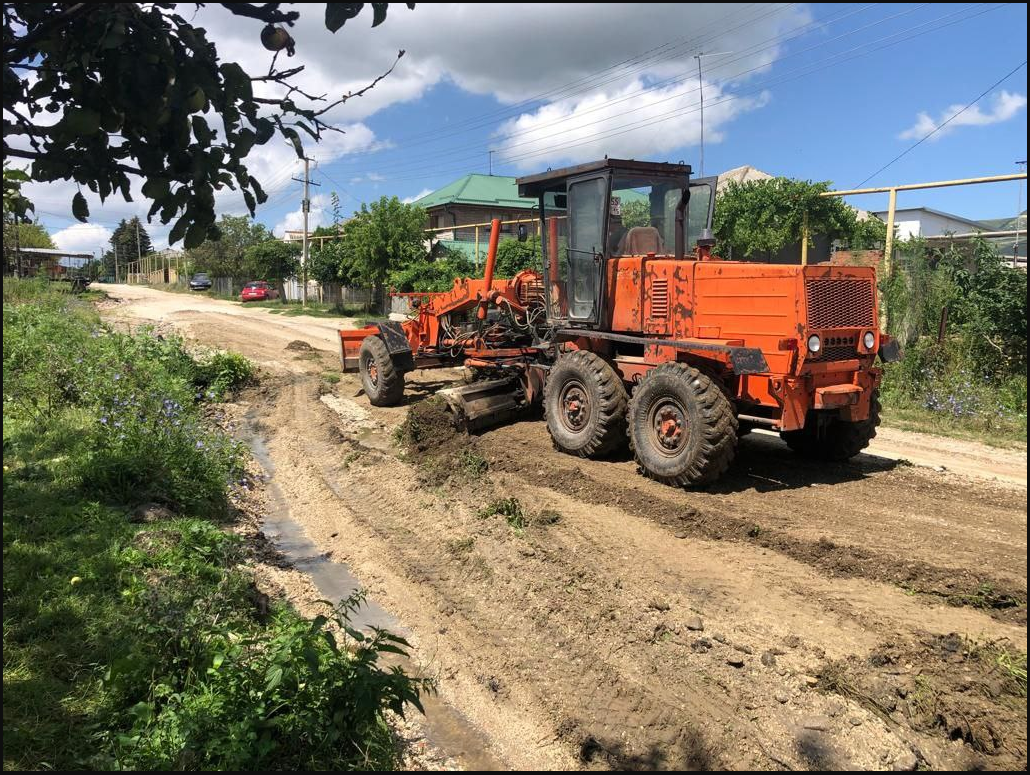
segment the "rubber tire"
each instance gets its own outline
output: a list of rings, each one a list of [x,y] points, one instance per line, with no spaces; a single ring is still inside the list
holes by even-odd
[[[628,396],[622,379],[606,361],[595,353],[585,350],[576,350],[559,358],[549,372],[545,383],[543,404],[546,423],[555,448],[565,453],[582,457],[603,457],[624,446],[626,438],[626,419]],[[586,393],[591,406],[591,413],[586,425],[581,431],[575,432],[565,426],[559,418],[561,396],[565,385],[572,379],[579,381]]]
[[[733,460],[736,452],[738,423],[733,405],[721,387],[705,374],[684,363],[668,362],[651,369],[633,391],[629,409],[629,426],[630,446],[642,473],[652,479],[675,486],[698,486],[712,483],[724,474]],[[664,397],[674,397],[683,409],[689,436],[677,455],[667,455],[658,449],[649,418],[650,409]]]
[[[870,401],[869,417],[864,421],[852,422],[836,419],[827,424],[822,438],[817,435],[818,424],[815,422],[807,423],[802,430],[780,432],[781,437],[796,454],[809,458],[839,462],[845,461],[862,452],[876,435],[880,420],[881,407],[878,396],[878,391],[873,391]]]
[[[359,352],[359,371],[363,389],[373,406],[382,407],[396,406],[402,401],[404,390],[404,373],[398,369],[392,360],[384,342],[378,336],[370,335],[363,340]],[[374,362],[378,375],[378,384],[373,384],[369,374],[369,364]]]

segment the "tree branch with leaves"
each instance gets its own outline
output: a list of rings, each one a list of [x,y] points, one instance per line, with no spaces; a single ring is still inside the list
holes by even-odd
[[[220,3],[223,8],[242,19],[265,23],[255,36],[273,57],[264,75],[250,75],[238,63],[222,61],[207,32],[176,12],[177,3],[66,4],[17,2],[4,4],[4,156],[32,161],[32,181],[73,180],[80,188],[71,201],[73,215],[82,222],[90,217],[83,186],[105,200],[115,194],[130,202],[133,179],[142,180],[142,194],[152,203],[147,218],[173,223],[168,241],[191,247],[218,236],[214,194],[226,188],[240,191],[251,215],[267,195],[243,162],[254,148],[280,135],[291,142],[299,158],[304,154],[300,131],[318,142],[326,131],[341,131],[325,119],[328,112],[374,87],[392,72],[403,51],[398,53],[392,65],[363,89],[334,97],[307,93],[295,80],[304,66],[277,69],[280,52],[292,55],[296,44],[288,30],[300,17],[299,11],[281,9],[282,3]],[[328,3],[325,7],[325,28],[334,33],[363,10],[364,3]],[[272,82],[284,88],[279,96],[255,96],[254,84]],[[385,21],[388,3],[372,3],[374,27]]]

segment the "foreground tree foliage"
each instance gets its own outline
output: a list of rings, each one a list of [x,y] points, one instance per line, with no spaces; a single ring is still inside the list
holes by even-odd
[[[130,202],[133,181],[142,182],[142,195],[152,202],[148,218],[159,216],[164,225],[174,220],[168,242],[193,247],[216,235],[214,193],[227,187],[240,191],[251,213],[266,197],[259,183],[243,163],[253,147],[282,135],[303,156],[301,131],[316,141],[333,126],[322,119],[326,112],[373,87],[392,67],[361,91],[329,98],[304,92],[294,81],[304,67],[276,69],[279,53],[294,54],[295,43],[286,29],[298,20],[300,11],[279,9],[282,4],[221,3],[222,8],[254,24],[254,40],[273,53],[268,73],[249,75],[238,63],[222,61],[204,29],[177,12],[177,3],[5,3],[4,7],[4,157],[31,160],[33,181],[72,180],[98,194],[102,201],[116,192]],[[325,26],[333,33],[361,12],[363,3],[328,3],[325,8]],[[83,222],[89,217],[87,200],[80,190],[71,200],[73,215]],[[278,97],[256,97],[255,82],[279,84]],[[374,3],[373,27],[385,21],[388,3]]]

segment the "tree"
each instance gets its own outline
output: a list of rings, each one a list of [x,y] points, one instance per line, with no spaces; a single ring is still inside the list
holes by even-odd
[[[474,275],[475,268],[471,259],[463,252],[451,249],[443,249],[431,260],[427,258],[416,259],[401,269],[392,271],[390,275],[390,285],[398,291],[405,292],[421,292],[444,291],[450,289],[456,277],[469,277]]]
[[[832,240],[849,237],[856,227],[856,213],[838,197],[821,197],[821,193],[829,190],[829,182],[814,183],[780,177],[744,183],[731,182],[716,203],[714,229],[721,246],[731,248],[734,254],[746,257],[758,253],[774,253],[801,240],[807,212],[809,236],[826,235]]]
[[[27,223],[11,224],[4,223],[4,241],[5,247],[9,240],[22,248],[33,248],[56,249],[56,246],[46,229],[42,224],[31,222]]]
[[[635,227],[645,227],[651,225],[650,205],[648,201],[642,200],[637,200],[623,203],[621,209],[622,215],[621,215],[623,226],[627,229]]]
[[[129,219],[122,219],[110,238],[111,248],[102,258],[103,275],[115,276],[116,257],[120,270],[119,274],[123,275],[126,265],[142,256],[148,255],[154,252],[152,244],[146,229],[137,217]]]
[[[12,3],[4,4],[4,156],[31,160],[33,181],[72,180],[98,194],[102,201],[117,191],[129,202],[131,180],[142,180],[142,195],[152,203],[147,219],[158,215],[164,225],[176,219],[168,237],[170,245],[183,240],[187,248],[218,237],[214,207],[215,191],[239,188],[251,214],[267,197],[244,163],[251,149],[281,134],[303,157],[301,130],[317,142],[325,131],[339,131],[321,117],[349,99],[364,94],[392,71],[392,66],[363,89],[332,99],[306,93],[293,82],[304,67],[277,69],[278,54],[294,55],[294,42],[286,28],[297,22],[300,12],[280,10],[281,3],[222,3],[233,15],[265,24],[255,37],[272,55],[268,73],[250,75],[234,62],[223,62],[204,30],[176,12],[176,3]],[[334,33],[363,9],[364,3],[327,3],[324,26]],[[89,217],[87,202],[80,189],[72,198],[72,213],[83,222]],[[254,83],[279,85],[278,96],[254,96]],[[388,3],[373,3],[373,27],[385,21]]]
[[[296,243],[287,243],[277,239],[268,240],[246,247],[244,257],[244,269],[248,277],[273,282],[280,287],[281,298],[285,299],[283,284],[284,279],[295,275],[298,269],[301,246]]]
[[[370,205],[362,204],[361,208],[346,225],[342,242],[342,265],[346,265],[351,275],[362,282],[372,286],[377,296],[383,287],[391,271],[402,269],[414,261],[426,258],[424,227],[427,219],[423,208],[401,202],[398,197],[384,197]]]
[[[245,254],[249,247],[274,239],[270,229],[246,216],[237,216],[223,215],[218,223],[219,237],[214,240],[207,240],[197,247],[188,251],[187,258],[190,264],[198,271],[205,271],[215,276],[240,278],[245,272]]]
[[[530,268],[542,269],[542,254],[539,239],[534,236],[525,242],[521,242],[515,239],[505,239],[498,244],[495,272],[496,277],[511,278],[520,271]]]

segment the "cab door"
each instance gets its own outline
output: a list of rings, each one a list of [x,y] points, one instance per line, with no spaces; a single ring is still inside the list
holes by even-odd
[[[689,186],[690,196],[687,207],[686,220],[685,250],[688,254],[694,250],[703,229],[712,227],[718,178],[714,177],[691,179]]]
[[[567,311],[569,323],[596,324],[600,318],[600,302],[603,291],[605,234],[607,227],[609,175],[583,176],[569,181],[567,188],[567,205],[569,237],[564,256],[568,271],[567,296],[568,300]]]

